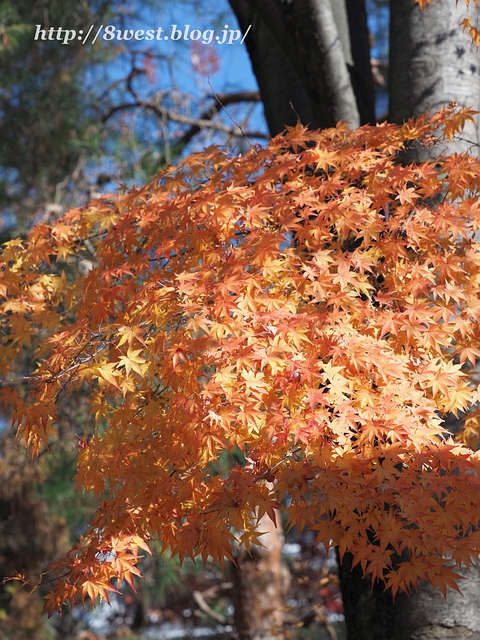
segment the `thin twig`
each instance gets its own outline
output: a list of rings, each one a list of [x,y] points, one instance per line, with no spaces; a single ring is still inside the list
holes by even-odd
[[[226,108],[214,90],[209,77],[208,79],[208,83],[217,102],[240,131],[248,143],[251,149],[253,149],[253,146],[242,127],[233,117]]]

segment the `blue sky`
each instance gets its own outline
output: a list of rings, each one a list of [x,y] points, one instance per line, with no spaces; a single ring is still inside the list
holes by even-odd
[[[186,0],[182,1],[160,0],[139,5],[135,0],[125,4],[124,16],[116,25],[120,30],[153,29],[163,28],[163,35],[171,35],[173,26],[187,35],[187,40],[181,39],[173,42],[171,38],[159,40],[135,42],[119,42],[116,46],[125,47],[126,51],[136,50],[138,54],[136,65],[142,67],[145,63],[145,52],[149,52],[153,58],[149,64],[154,74],[135,78],[134,85],[142,99],[163,91],[162,105],[193,116],[197,115],[213,102],[208,98],[214,93],[230,92],[242,90],[256,90],[257,86],[245,45],[238,42],[231,44],[217,44],[215,37],[211,43],[193,42],[189,37],[193,30],[203,34],[213,30],[216,35],[221,35],[224,29],[237,30],[238,26],[227,0]],[[376,38],[372,53],[374,57],[385,59],[388,47],[388,6],[378,9],[377,0],[367,0],[370,12],[370,29]],[[229,105],[227,112],[220,115],[224,123],[231,126],[233,123],[228,114],[236,121],[247,116],[249,129],[267,132],[262,105],[243,105]],[[107,87],[110,78],[126,77],[131,67],[130,55],[126,53],[116,59],[103,80]],[[195,55],[206,57],[212,53],[218,57],[220,68],[199,74],[194,62]],[[187,150],[198,149],[203,145],[223,142],[222,136],[197,137]],[[378,113],[385,113],[388,108],[386,91],[377,109]],[[152,115],[152,124],[158,130],[152,135],[160,137],[160,130]],[[134,9],[138,12],[136,18],[131,17]]]
[[[212,88],[216,93],[258,89],[252,70],[246,47],[239,43],[218,45],[215,40],[210,44],[199,44],[197,48],[215,52],[220,62],[219,71],[208,76],[200,76],[194,72],[192,61],[192,41],[179,40],[173,43],[171,39],[146,43],[155,55],[172,58],[171,68],[167,71],[167,62],[163,63],[158,69],[159,85],[165,88],[171,86],[172,78],[180,89],[194,96],[201,97],[212,93]],[[238,25],[226,0],[203,0],[196,11],[192,6],[192,2],[172,2],[156,3],[152,6],[143,6],[137,23],[125,20],[125,26],[145,29],[163,27],[167,34],[171,33],[172,24],[185,33],[186,25],[192,30],[197,29],[202,32],[213,29],[215,33],[221,35],[226,26],[231,30],[238,30]],[[255,118],[255,125],[266,131],[266,126],[261,115],[261,108]]]

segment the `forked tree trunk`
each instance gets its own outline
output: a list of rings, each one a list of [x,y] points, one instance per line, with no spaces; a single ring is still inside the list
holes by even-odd
[[[374,90],[369,58],[369,46],[365,7],[365,0],[305,0],[292,2],[276,0],[228,0],[244,33],[249,29],[245,41],[260,90],[270,133],[274,135],[284,130],[286,125],[295,125],[297,120],[313,129],[335,126],[339,120],[350,122],[352,127],[374,120]]]

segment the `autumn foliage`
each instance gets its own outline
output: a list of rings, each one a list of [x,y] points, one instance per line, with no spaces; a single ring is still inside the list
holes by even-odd
[[[79,441],[78,488],[95,491],[99,507],[85,535],[51,570],[56,577],[45,607],[50,612],[66,601],[107,596],[120,579],[132,580],[140,552],[153,537],[174,553],[221,561],[232,556],[232,546],[262,543],[258,519],[283,507],[291,524],[317,532],[317,542],[351,552],[362,569],[394,592],[413,590],[421,577],[443,592],[456,585],[456,567],[470,564],[480,551],[480,458],[476,451],[480,419],[475,364],[480,352],[480,162],[466,153],[403,167],[398,156],[410,144],[433,145],[437,135],[453,136],[472,113],[456,109],[398,126],[386,124],[351,131],[344,125],[315,134],[299,127],[242,156],[230,158],[214,147],[189,157],[179,168],[166,171],[145,187],[127,190],[70,212],[53,225],[36,225],[27,241],[13,240],[2,247],[0,279],[2,326],[0,353],[1,398],[20,436],[37,455],[54,435],[62,406],[72,393],[85,392],[91,403],[91,430]],[[448,434],[443,420],[450,413],[465,418],[455,434]],[[22,369],[29,360],[35,362],[32,372]]]

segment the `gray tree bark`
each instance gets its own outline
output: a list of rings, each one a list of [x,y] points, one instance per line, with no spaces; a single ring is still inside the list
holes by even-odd
[[[474,24],[479,25],[480,10],[472,4],[468,13],[462,1],[456,9],[455,0],[437,0],[423,12],[412,0],[392,0],[391,5],[390,48],[390,119],[398,123],[428,111],[433,114],[454,100],[461,106],[478,108],[480,99],[480,54],[471,42],[469,34],[463,32],[459,22],[468,14]],[[363,579],[358,566],[351,570],[351,557],[347,554],[340,569],[341,585],[349,640],[480,640],[480,571],[477,566],[468,573],[464,571],[460,586],[463,596],[452,590],[448,591],[446,601],[438,591],[432,593],[432,587],[422,582],[418,592],[410,596],[399,594],[395,601],[377,584],[372,591],[370,579]],[[424,160],[444,152],[478,151],[479,133],[477,124],[468,124],[461,138],[427,149],[420,147],[411,148],[403,159],[408,162]]]
[[[362,573],[358,566],[351,570],[351,556],[347,553],[340,567],[340,579],[348,636],[348,640],[480,640],[480,572],[474,568],[470,573],[463,573],[466,579],[461,582],[462,595],[455,591],[448,589],[446,601],[438,591],[432,593],[432,586],[422,583],[418,592],[408,596],[400,592],[393,602],[391,593],[383,591],[383,586],[378,584],[372,589],[370,580],[362,578]]]
[[[468,10],[463,0],[456,5],[455,0],[437,0],[424,11],[412,0],[394,0],[391,4],[390,37],[390,121],[400,123],[413,116],[417,117],[426,112],[434,113],[453,101],[464,107],[472,107],[478,111],[480,106],[480,54],[471,41],[470,35],[460,27],[462,19],[469,16],[476,27],[480,24],[480,9],[472,3]],[[467,123],[462,138],[445,144],[433,152],[461,152],[467,150],[477,152],[476,146],[480,142],[478,120],[475,124]],[[418,149],[410,154],[410,159],[426,159],[428,152]]]
[[[373,82],[369,62],[368,30],[366,23],[365,0],[302,0],[302,2],[274,0],[228,0],[244,32],[251,26],[245,41],[259,86],[271,135],[282,132],[286,125],[294,125],[298,120],[314,129],[334,126],[340,120],[348,122],[354,127],[374,120]]]

